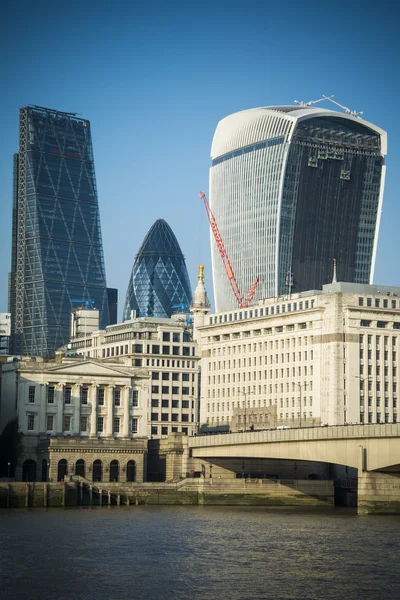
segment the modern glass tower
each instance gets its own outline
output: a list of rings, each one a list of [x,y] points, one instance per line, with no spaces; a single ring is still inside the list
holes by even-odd
[[[333,279],[333,259],[337,260],[337,280],[361,283],[372,283],[383,194],[387,137],[383,130],[360,118],[335,111],[305,106],[274,106],[247,110],[225,117],[218,125],[212,142],[210,178],[210,203],[242,295],[247,293],[258,275],[259,282],[254,299],[319,288]],[[213,238],[211,244],[216,311],[229,310],[237,305]]]
[[[127,291],[123,317],[125,321],[131,318],[131,310],[136,311],[136,317],[146,317],[169,318],[174,312],[189,312],[189,307],[192,297],[190,283],[184,257],[177,240],[173,232],[165,220],[160,219],[155,222],[146,235],[135,259]]]
[[[9,307],[12,317],[12,352],[25,355],[50,356],[70,339],[70,311],[84,301],[100,310],[101,327],[107,326],[109,320],[107,294],[90,126],[90,122],[72,114],[35,106],[20,108],[19,141],[19,153],[14,158],[13,223],[12,228],[12,262],[9,283]]]

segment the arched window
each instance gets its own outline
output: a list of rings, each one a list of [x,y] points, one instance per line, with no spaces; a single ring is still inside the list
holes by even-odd
[[[63,481],[68,472],[68,468],[67,461],[66,459],[62,459],[58,462],[57,481]]]
[[[36,480],[36,468],[37,466],[35,461],[30,459],[27,459],[23,464],[22,480],[25,481],[31,482],[35,482]]]
[[[119,480],[119,463],[117,460],[113,460],[110,464],[110,482],[118,482]]]
[[[46,459],[44,459],[42,460],[42,464],[41,481],[43,482],[47,482],[48,480],[48,464]]]
[[[127,463],[127,481],[130,482],[134,482],[136,477],[136,465],[135,461],[131,460]]]
[[[75,468],[75,474],[82,477],[85,477],[85,462],[83,459],[79,459],[76,463]]]
[[[93,466],[93,471],[92,476],[93,482],[98,482],[102,481],[102,464],[101,460],[98,459],[94,461]]]

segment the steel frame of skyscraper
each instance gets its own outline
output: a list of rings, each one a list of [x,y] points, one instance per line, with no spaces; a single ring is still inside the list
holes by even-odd
[[[246,110],[226,117],[219,122],[212,143],[210,177],[210,203],[240,288],[249,290],[255,277],[261,278],[254,300],[291,292],[284,280],[291,280],[295,291],[322,287],[332,275],[332,260],[338,258],[338,276],[342,281],[372,282],[375,262],[385,174],[384,158],[387,150],[386,132],[373,124],[351,115],[331,110],[301,106],[274,106]],[[215,243],[211,235],[212,264],[216,311],[237,308]],[[354,161],[354,171],[346,182],[347,166]],[[329,149],[325,160],[318,157],[318,149]],[[323,189],[315,174],[323,181],[325,171],[329,180]],[[328,229],[342,220],[346,222],[338,227],[338,233]],[[305,249],[305,239],[319,247]],[[330,198],[335,198],[336,205],[332,209]],[[375,178],[371,186],[368,178]],[[344,137],[347,141],[339,144]]]
[[[109,320],[106,284],[94,167],[93,162],[90,123],[74,114],[36,106],[27,106],[20,109],[19,132],[19,154],[14,157],[13,225],[11,271],[9,279],[9,309],[12,315],[11,352],[18,354],[52,355],[57,347],[69,340],[70,309],[75,308],[72,304],[72,296],[78,295],[81,300],[95,292],[103,326],[107,325]],[[29,151],[33,152],[40,163],[35,164],[31,155],[30,174],[30,193],[35,203],[30,208],[30,235],[34,257],[27,266],[27,165]],[[52,189],[43,191],[38,176],[50,166],[59,170],[57,177],[52,174]],[[29,323],[29,312],[34,305],[39,307],[42,320],[41,325]],[[54,119],[43,126],[43,137],[35,130],[34,114],[37,118]],[[72,126],[71,120],[80,121],[85,132],[78,143],[76,124]],[[65,229],[64,236],[52,232],[61,216]],[[70,174],[71,164],[66,161],[76,159],[81,168],[79,174]],[[27,267],[30,268],[31,306],[26,294]],[[54,294],[59,294],[61,304],[55,308],[53,298],[47,286],[50,282]],[[58,248],[63,245],[69,250],[68,258],[58,258]],[[26,343],[24,331],[30,326],[34,342]],[[55,136],[55,148],[48,147],[47,131]],[[50,203],[54,200],[54,214],[49,216],[49,207],[43,209],[42,202]],[[36,296],[39,283],[43,285],[43,297],[41,303]],[[70,186],[66,194],[61,177],[69,177]],[[32,264],[39,266],[40,274],[32,278]],[[65,122],[65,132],[56,128],[55,121]],[[86,233],[78,232],[75,237],[75,228],[83,225]],[[41,344],[36,337],[38,327],[43,334]],[[79,270],[79,275],[72,275],[75,260]],[[68,151],[68,144],[75,145],[78,150],[74,152]],[[51,304],[54,313],[51,319],[48,314],[48,308]],[[68,211],[74,201],[73,216],[68,216]],[[45,252],[46,239],[48,243],[46,259],[41,255]],[[36,220],[32,218],[32,211],[37,211]],[[47,269],[52,270],[52,277],[47,274]],[[48,163],[51,157],[56,163]]]

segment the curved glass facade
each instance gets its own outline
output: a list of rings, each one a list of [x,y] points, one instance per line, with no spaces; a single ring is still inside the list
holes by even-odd
[[[210,170],[210,203],[242,295],[246,295],[258,275],[259,282],[254,299],[319,288],[332,280],[333,259],[337,259],[337,276],[340,281],[369,283],[372,278],[383,190],[386,133],[365,121],[335,111],[301,107],[266,107],[237,113],[222,120],[217,127],[212,146],[212,166]],[[237,306],[213,237],[211,243],[216,311],[229,310]]]
[[[169,225],[162,218],[155,222],[146,235],[135,259],[127,291],[123,319],[129,320],[133,309],[138,317],[147,317],[168,318],[177,311],[189,312],[189,307],[192,297],[190,283],[184,257],[177,240]]]
[[[14,180],[12,262],[10,278],[9,304],[12,315],[12,338],[13,352],[36,356],[50,356],[69,340],[71,312],[81,301],[92,300],[95,307],[100,310],[100,323],[102,328],[109,324],[109,316],[97,194],[90,127],[90,122],[72,114],[39,107],[25,107],[20,110],[19,152],[14,161]]]

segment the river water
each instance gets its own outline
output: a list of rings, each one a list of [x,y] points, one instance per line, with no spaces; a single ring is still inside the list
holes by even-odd
[[[352,511],[345,509],[312,510],[284,509],[266,509],[262,507],[158,506],[131,507],[0,511],[0,599],[5,600],[159,600],[167,599],[188,600],[365,600],[400,599],[400,517],[359,517]]]

